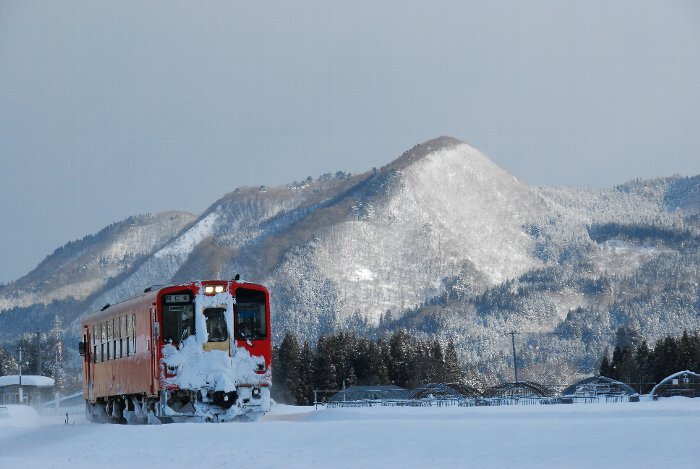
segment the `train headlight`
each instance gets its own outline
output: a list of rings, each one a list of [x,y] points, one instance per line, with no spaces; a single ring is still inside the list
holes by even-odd
[[[261,397],[261,389],[257,387],[254,387],[251,394],[254,399],[260,399]]]
[[[225,288],[223,285],[218,285],[214,286],[210,285],[204,287],[204,293],[207,295],[211,295],[216,294],[223,293]]]

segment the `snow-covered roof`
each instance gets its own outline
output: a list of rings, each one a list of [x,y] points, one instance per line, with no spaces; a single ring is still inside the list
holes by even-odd
[[[635,390],[628,385],[619,381],[603,376],[594,376],[582,380],[566,388],[561,392],[562,396],[585,396],[626,395],[633,395],[637,394]]]
[[[684,377],[686,378],[691,377],[700,378],[700,374],[694,372],[689,370],[683,370],[675,373],[667,377],[657,384],[651,391],[648,395],[650,399],[653,399],[659,389],[668,384],[673,383],[673,380],[677,378]]]
[[[409,391],[398,386],[392,385],[376,385],[374,386],[351,386],[342,391],[338,392],[329,399],[330,402],[341,402],[347,400],[351,401],[364,400],[397,399],[405,399]]]
[[[49,377],[42,376],[36,375],[22,375],[22,385],[41,387],[53,387],[55,383],[54,379]],[[19,375],[8,375],[4,376],[0,376],[0,387],[14,385],[19,385]]]

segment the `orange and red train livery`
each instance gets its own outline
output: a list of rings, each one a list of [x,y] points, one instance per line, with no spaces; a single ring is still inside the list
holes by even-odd
[[[270,409],[271,363],[272,355],[269,292],[263,285],[238,281],[238,275],[235,281],[202,281],[170,286],[147,288],[143,294],[114,305],[107,305],[100,311],[88,315],[82,324],[82,341],[79,346],[83,361],[83,390],[88,418],[93,421],[131,423],[158,423],[193,420],[210,421],[227,421],[258,418]]]

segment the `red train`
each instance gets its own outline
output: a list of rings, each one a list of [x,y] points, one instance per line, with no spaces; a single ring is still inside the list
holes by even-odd
[[[107,305],[100,311],[89,315],[83,322],[80,352],[83,357],[83,390],[88,418],[93,421],[131,423],[160,423],[191,420],[222,421],[258,418],[270,409],[271,363],[272,349],[270,324],[269,293],[265,286],[239,281],[237,276],[233,281],[205,281],[146,289],[143,294],[114,305]]]

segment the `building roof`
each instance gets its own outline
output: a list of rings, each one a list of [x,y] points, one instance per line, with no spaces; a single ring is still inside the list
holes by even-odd
[[[562,392],[562,396],[596,396],[619,395],[631,395],[638,394],[629,385],[607,377],[601,376],[594,376],[582,380],[568,387]]]
[[[655,386],[649,394],[650,399],[658,395],[663,394],[664,388],[676,388],[683,387],[693,391],[691,395],[686,397],[693,397],[700,389],[695,389],[700,387],[700,374],[694,372],[689,370],[683,370],[675,373],[665,378]],[[674,380],[678,380],[675,383]]]
[[[21,377],[22,385],[40,387],[53,387],[55,383],[54,378],[36,375],[22,375]],[[0,387],[2,387],[20,384],[20,375],[8,375],[4,376],[0,376]]]
[[[434,399],[457,398],[461,398],[465,397],[462,393],[446,385],[438,383],[429,383],[421,386],[409,392],[408,398],[413,399]]]
[[[535,382],[527,381],[517,381],[519,382],[503,383],[497,386],[491,387],[484,392],[484,397],[491,398],[519,398],[542,397],[550,397],[554,394],[553,391],[546,386]]]
[[[338,392],[329,399],[330,402],[354,401],[365,400],[400,399],[406,399],[408,391],[403,388],[393,385],[377,385],[373,386],[352,386],[347,388],[343,391]]]

